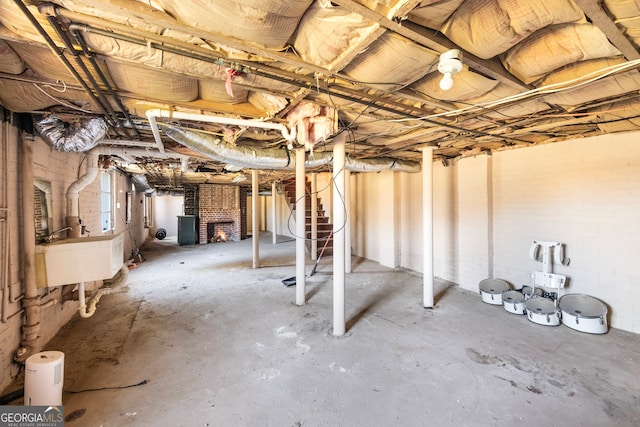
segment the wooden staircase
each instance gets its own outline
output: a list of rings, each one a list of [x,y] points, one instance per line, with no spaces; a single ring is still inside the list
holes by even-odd
[[[317,217],[317,254],[319,256],[325,243],[327,244],[324,252],[323,257],[332,255],[333,239],[331,238],[328,243],[325,240],[330,237],[333,229],[333,225],[325,214],[320,198],[314,195],[317,199],[317,212],[315,213]],[[310,181],[306,178],[305,185],[305,205],[306,213],[305,217],[306,243],[307,248],[310,254],[311,248],[311,218],[312,214],[311,207],[311,186]],[[296,186],[295,179],[291,179],[283,182],[283,187],[288,204],[295,218]]]

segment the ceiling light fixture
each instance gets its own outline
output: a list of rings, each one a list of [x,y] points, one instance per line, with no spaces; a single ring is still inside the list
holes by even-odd
[[[462,69],[462,60],[461,62],[462,55],[459,49],[452,49],[441,54],[439,59],[438,70],[443,76],[439,84],[440,88],[443,90],[448,90],[452,88],[453,84],[452,75],[461,71]]]

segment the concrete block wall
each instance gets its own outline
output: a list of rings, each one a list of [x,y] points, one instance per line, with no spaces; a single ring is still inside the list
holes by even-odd
[[[423,271],[423,251],[422,178],[422,174],[393,173],[389,171],[381,173],[366,173],[352,174],[352,201],[353,209],[351,229],[354,254],[378,261],[383,265],[406,268],[419,272]],[[459,274],[458,268],[457,213],[458,209],[456,195],[458,191],[456,177],[456,166],[445,166],[437,162],[433,167],[434,197],[434,275],[446,280],[457,281]]]
[[[351,192],[352,214],[349,219],[351,223],[353,255],[375,260],[386,266],[393,268],[399,264],[399,241],[400,237],[399,220],[400,205],[398,207],[399,193],[399,182],[391,171],[386,171],[379,173],[366,173],[352,174],[350,179],[355,180],[355,191]]]
[[[8,215],[5,219],[10,229],[10,250],[8,254],[10,266],[7,276],[10,302],[1,317],[6,321],[0,323],[0,390],[4,390],[18,375],[20,366],[13,362],[13,355],[20,345],[22,317],[19,300],[11,302],[23,293],[21,245],[23,219],[21,215],[22,197],[33,197],[33,183],[21,183],[20,145],[17,129],[3,121],[3,128],[9,125],[9,139],[1,139],[2,155],[9,149],[9,179],[5,180],[3,175],[3,192],[9,188]],[[65,226],[66,206],[66,188],[85,172],[86,164],[83,153],[64,153],[53,150],[38,137],[33,143],[33,161],[34,177],[51,183],[52,208],[50,214],[53,222],[52,227],[58,229]],[[116,209],[113,233],[125,233],[123,260],[128,258],[132,250],[142,244],[148,232],[144,227],[143,195],[134,191],[128,177],[114,171],[115,177],[116,202],[120,205]],[[41,351],[47,343],[68,321],[77,316],[78,301],[61,302],[61,287],[39,290],[42,304],[53,299],[58,300],[54,305],[41,311],[39,336],[36,351]],[[93,235],[101,235],[100,202],[100,184],[98,178],[80,193],[80,218]],[[125,224],[126,192],[133,192],[131,209],[132,217],[129,224]],[[87,290],[95,289],[101,285],[100,281],[87,284]],[[7,255],[2,250],[2,266]],[[105,298],[100,304],[107,304],[109,299]],[[0,138],[5,138],[5,132],[0,132]]]
[[[381,262],[380,245],[380,229],[389,226],[381,216],[384,205],[387,201],[388,194],[383,194],[379,191],[381,178],[379,174],[358,174],[357,199],[357,208],[354,217],[356,221],[355,227],[358,231],[358,235],[355,241],[353,241],[355,255]],[[384,177],[388,180],[392,177],[388,175]],[[389,246],[393,242],[387,242]],[[351,227],[354,228],[353,222]]]
[[[458,242],[457,212],[458,208],[456,201],[457,188],[455,164],[446,166],[439,162],[433,164],[433,196],[435,201],[433,208],[434,225],[433,229],[434,249],[434,276],[450,281],[457,282],[459,275],[457,258]],[[404,173],[399,175],[401,180],[400,189],[401,193],[400,224],[401,228],[400,237],[400,266],[419,272],[423,272],[423,179],[421,173],[410,174]]]
[[[183,211],[183,197],[179,196],[172,196],[166,195],[156,197],[155,224],[156,228],[163,228],[167,231],[167,236],[177,236],[177,216],[182,215]]]
[[[640,132],[630,132],[589,138],[498,153],[494,154],[494,270],[496,275],[520,284],[528,282],[530,272],[542,269],[542,263],[528,259],[528,250],[533,240],[556,241],[566,244],[566,254],[571,260],[569,266],[553,265],[553,271],[570,277],[565,293],[581,293],[598,297],[610,306],[611,326],[640,334],[640,311],[636,308],[640,295],[640,270],[637,266],[640,254],[640,148],[637,143]]]
[[[492,184],[488,178],[491,165],[489,156],[483,155],[464,159],[457,162],[459,171],[457,183],[457,202],[458,246],[457,250],[458,266],[457,284],[466,289],[477,290],[480,281],[491,276],[490,258],[492,249],[490,247],[490,222],[491,202],[490,198]]]
[[[489,277],[501,277],[517,288],[529,283],[530,272],[543,269],[541,263],[528,259],[529,247],[534,240],[562,242],[566,245],[566,255],[572,260],[568,266],[554,265],[553,271],[569,277],[569,284],[563,292],[587,294],[601,299],[609,305],[611,326],[640,334],[640,311],[634,307],[640,296],[640,269],[635,267],[640,253],[640,148],[635,141],[640,137],[640,132],[629,132],[511,150],[451,161],[448,165],[434,164],[434,270],[436,276],[457,283],[463,288],[477,292],[480,280]],[[404,174],[398,183],[392,174],[364,174],[356,174],[356,211],[352,228],[354,253],[387,265],[400,248],[399,266],[421,272],[422,236],[421,176]],[[400,222],[399,238],[384,240],[380,230],[395,230],[390,221]]]
[[[434,276],[459,284],[459,258],[458,254],[459,248],[458,207],[458,167],[456,162],[451,162],[446,165],[439,163],[435,163],[433,169],[433,193],[434,203],[433,208],[434,226],[433,230],[434,236]],[[422,271],[421,265],[418,271]]]
[[[257,213],[258,219],[258,232],[267,231],[271,231],[271,196],[261,195],[258,202],[259,210]],[[253,209],[253,195],[247,195],[246,202],[246,211],[247,233],[253,235],[253,224],[252,219],[254,214]]]

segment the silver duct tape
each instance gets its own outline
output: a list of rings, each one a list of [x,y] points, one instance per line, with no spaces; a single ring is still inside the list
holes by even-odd
[[[77,125],[65,122],[53,114],[43,119],[34,123],[42,139],[53,148],[58,151],[69,152],[85,152],[96,146],[105,136],[109,127],[103,118],[82,119]]]
[[[166,127],[163,133],[177,142],[214,160],[251,169],[282,169],[295,170],[295,151],[288,152],[284,149],[270,148],[263,149],[251,147],[241,147],[229,144],[220,139],[210,135],[174,127]],[[385,170],[392,170],[400,172],[416,173],[421,171],[420,163],[410,161],[388,158],[366,159],[358,159],[346,158],[345,169],[356,172],[375,172]],[[310,155],[305,161],[305,168],[312,169],[330,164],[334,158],[331,152],[316,153]]]

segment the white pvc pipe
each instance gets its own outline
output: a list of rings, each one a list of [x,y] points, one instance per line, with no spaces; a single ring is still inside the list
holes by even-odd
[[[160,153],[164,153],[164,145],[161,138],[157,124],[156,119],[156,115],[150,114],[161,110],[148,110],[146,113],[154,138],[156,142],[157,147]]]
[[[215,116],[167,110],[159,109],[151,109],[146,111],[146,115],[150,125],[159,150],[164,153],[164,146],[162,142],[156,120],[157,117],[161,117],[197,121],[238,126],[263,128],[266,129],[279,130],[284,138],[289,142],[295,141],[296,135],[296,130],[295,126],[290,132],[284,124],[268,122],[257,120],[240,119],[220,116]]]
[[[85,283],[81,281],[78,285],[79,305],[78,309],[79,315],[83,318],[89,318],[94,314],[95,310],[91,311],[87,310],[85,294]]]
[[[350,200],[351,196],[350,179],[350,171],[345,170],[344,174],[345,180],[345,196],[344,194],[346,216],[344,225],[345,231],[345,273],[351,273],[352,268],[351,259],[351,204]]]
[[[112,283],[110,287],[104,287],[98,290],[94,296],[91,299],[87,306],[85,294],[85,283],[81,281],[78,285],[79,303],[78,311],[81,318],[88,318],[94,315],[99,301],[102,296],[120,292],[127,292],[130,288],[121,286],[127,281],[129,270],[127,266],[123,264],[120,270],[120,276],[113,276],[117,278],[117,282]]]
[[[296,201],[295,205],[296,217],[296,305],[303,305],[306,303],[305,260],[306,227],[305,219],[306,215],[305,190],[306,179],[305,176],[305,151],[303,147],[296,149]]]
[[[311,244],[311,260],[317,260],[318,256],[318,224],[317,181],[317,174],[312,172],[311,177]]]
[[[2,225],[4,233],[3,248],[2,252],[3,256],[2,273],[2,314],[1,319],[2,323],[6,323],[8,319],[9,291],[11,280],[11,252],[10,239],[11,229],[9,204],[14,200],[11,193],[10,176],[11,157],[10,152],[11,143],[10,138],[10,123],[4,120],[0,125],[2,132],[0,136],[0,142],[3,146],[4,150],[3,162],[4,178],[5,187],[3,193],[2,208],[0,208],[4,213],[4,221]]]
[[[86,156],[86,170],[84,175],[70,185],[66,191],[67,201],[67,217],[79,216],[79,194],[85,187],[93,182],[98,175],[99,170],[98,165],[98,154],[92,150]]]
[[[79,195],[81,191],[95,180],[99,173],[98,162],[99,156],[97,150],[90,150],[86,156],[86,170],[84,175],[70,185],[66,191],[67,207],[67,214],[65,220],[65,225],[72,228],[67,235],[69,237],[80,237],[81,231],[79,212]]]
[[[277,186],[275,182],[273,182],[272,185],[272,225],[272,244],[277,244],[277,225],[278,221],[277,214]]]
[[[334,185],[333,189],[334,193],[333,202],[333,237],[334,241],[333,248],[333,336],[344,336],[346,327],[345,320],[345,233],[345,208],[344,204],[345,184],[345,176],[344,172],[345,162],[345,142],[346,132],[343,132],[334,139],[333,156],[333,181]]]
[[[434,303],[433,252],[433,155],[434,147],[427,147],[422,149],[423,199],[423,297],[423,306],[426,308],[434,308]]]
[[[259,195],[258,170],[252,170],[252,233],[253,255],[253,269],[259,268],[259,217],[260,213],[259,208]]]

